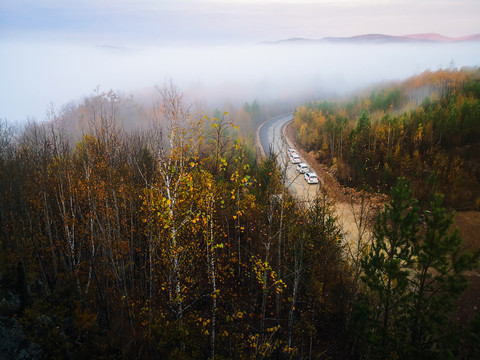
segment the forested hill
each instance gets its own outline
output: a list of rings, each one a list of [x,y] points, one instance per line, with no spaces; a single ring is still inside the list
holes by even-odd
[[[44,124],[32,124],[19,131],[0,120],[0,359],[250,359],[281,360],[325,358],[334,359],[408,359],[479,358],[480,318],[473,306],[466,308],[470,317],[462,323],[456,320],[457,302],[467,287],[465,273],[478,267],[480,252],[464,252],[457,232],[449,233],[453,220],[436,196],[426,212],[421,212],[408,184],[401,179],[392,191],[392,200],[377,217],[373,239],[360,237],[352,247],[344,242],[344,235],[326,191],[319,194],[308,207],[292,198],[284,185],[283,176],[274,154],[258,163],[229,115],[211,118],[193,115],[175,87],[162,89],[149,130],[125,131],[126,119],[144,114],[132,103],[131,112],[114,93],[97,96],[76,109],[72,107]],[[477,145],[474,141],[462,147],[455,145],[447,120],[453,106],[478,109],[478,83],[465,80],[461,90],[445,81],[442,95],[425,102],[423,113],[446,113],[442,133],[423,119],[411,146],[408,135],[409,123],[415,117],[414,110],[396,113],[407,97],[403,88],[380,91],[372,97],[353,101],[346,111],[337,104],[321,104],[298,110],[296,121],[306,141],[308,120],[317,133],[308,146],[315,148],[321,138],[323,158],[334,159],[339,169],[356,174],[354,181],[369,180],[365,159],[381,149],[394,160],[402,159],[404,146],[433,157],[423,139],[428,138],[448,172],[449,155]],[[89,131],[76,141],[59,126],[75,118],[88,124]],[[244,106],[244,118],[257,118],[262,114],[256,104]],[[411,94],[429,89],[427,83],[412,89]],[[387,132],[383,138],[375,133],[381,127]],[[359,229],[368,212],[358,218]],[[446,73],[455,79],[464,73]]]
[[[296,110],[294,125],[299,143],[309,151],[313,151],[321,162],[331,166],[341,182],[350,186],[368,188],[379,191],[387,191],[395,182],[398,177],[405,177],[411,181],[417,197],[425,202],[434,191],[445,193],[447,204],[458,209],[480,207],[480,68],[470,68],[458,70],[441,70],[434,72],[427,71],[403,82],[375,89],[370,92],[345,101],[311,103]]]

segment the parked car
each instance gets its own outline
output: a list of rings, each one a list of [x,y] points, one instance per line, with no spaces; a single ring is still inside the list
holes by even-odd
[[[299,163],[298,165],[297,163],[296,170],[301,173],[305,173],[309,172],[309,169],[307,164],[303,163]]]
[[[317,173],[312,172],[308,172],[304,174],[304,177],[307,183],[310,184],[318,184],[319,182],[319,180],[316,174]]]
[[[294,164],[296,164],[301,163],[301,159],[299,155],[297,154],[292,154],[290,157],[290,161]]]

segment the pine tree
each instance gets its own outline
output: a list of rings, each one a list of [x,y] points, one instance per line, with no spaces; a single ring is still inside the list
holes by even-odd
[[[430,204],[430,210],[424,213],[426,227],[425,232],[413,245],[414,262],[412,275],[409,280],[412,295],[407,314],[411,346],[408,357],[413,359],[439,358],[439,351],[445,353],[449,344],[454,344],[457,331],[449,322],[448,316],[455,308],[455,302],[468,287],[464,272],[478,266],[480,250],[473,254],[469,252],[461,252],[462,240],[456,229],[452,232],[450,229],[453,222],[453,214],[447,215],[446,210],[442,205],[444,195],[436,194]],[[446,344],[444,340],[449,340]]]
[[[409,297],[408,293],[410,269],[413,261],[412,244],[418,234],[418,207],[417,202],[412,196],[412,192],[406,181],[402,178],[392,190],[392,199],[390,203],[385,205],[384,211],[378,215],[374,231],[374,240],[370,249],[362,263],[364,274],[362,278],[371,292],[372,299],[378,306],[372,310],[370,320],[371,332],[369,336],[372,343],[377,349],[380,358],[389,358],[395,350],[395,345],[400,339],[397,327],[399,323],[398,319],[402,314]]]
[[[364,274],[362,278],[369,291],[366,296],[368,303],[357,307],[357,320],[363,316],[363,336],[370,348],[372,358],[429,359],[436,359],[450,356],[457,343],[459,333],[449,321],[449,316],[455,309],[455,302],[467,287],[464,272],[478,266],[480,250],[473,254],[461,251],[462,240],[456,230],[450,231],[453,220],[453,214],[447,215],[446,209],[442,207],[443,195],[436,195],[430,205],[430,210],[424,212],[425,227],[419,228],[419,209],[409,184],[404,179],[400,179],[392,191],[392,200],[378,216],[374,232],[374,240],[370,250],[362,262]]]

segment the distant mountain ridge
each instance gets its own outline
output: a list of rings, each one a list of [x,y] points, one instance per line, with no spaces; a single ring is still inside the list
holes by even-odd
[[[297,38],[293,38],[275,41],[269,41],[263,42],[263,44],[302,43],[323,43],[327,42],[332,43],[423,43],[450,43],[461,42],[480,41],[480,34],[476,34],[457,37],[450,37],[435,33],[424,33],[422,34],[414,34],[398,36],[382,34],[366,34],[347,37],[327,37],[320,39]]]

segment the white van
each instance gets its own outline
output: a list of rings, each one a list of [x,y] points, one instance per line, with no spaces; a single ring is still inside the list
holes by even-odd
[[[307,183],[310,184],[318,184],[319,182],[319,180],[316,174],[317,173],[312,172],[308,172],[304,174],[304,177]]]
[[[299,155],[297,154],[292,154],[290,157],[290,161],[294,164],[296,164],[301,163],[301,159]]]

